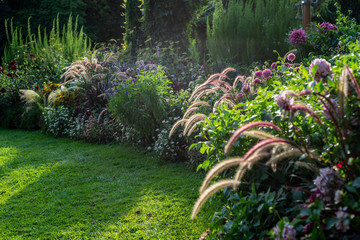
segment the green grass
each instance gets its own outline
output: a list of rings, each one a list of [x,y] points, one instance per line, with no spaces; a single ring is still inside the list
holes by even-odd
[[[182,164],[162,164],[151,154],[146,154],[140,149],[122,145],[95,145],[63,138],[59,139],[43,135],[39,132],[29,132],[17,130],[6,130],[0,129],[0,239],[197,239],[210,225],[209,219],[214,211],[210,209],[211,205],[206,205],[194,221],[190,220],[191,209],[198,195],[198,189],[204,177],[191,171]]]

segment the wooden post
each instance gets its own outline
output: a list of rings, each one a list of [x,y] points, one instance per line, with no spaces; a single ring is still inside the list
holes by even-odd
[[[308,28],[310,25],[310,0],[305,1],[306,3],[302,5],[302,11],[303,19],[302,23],[303,27],[304,30]]]

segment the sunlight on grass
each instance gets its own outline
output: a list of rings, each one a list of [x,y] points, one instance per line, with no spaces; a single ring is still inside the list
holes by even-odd
[[[0,190],[1,188],[0,197],[0,205],[4,204],[7,200],[13,196],[18,193],[27,186],[37,181],[41,176],[50,172],[55,169],[55,165],[51,166],[39,166],[35,167],[31,166],[26,166],[18,169],[12,170],[9,172],[5,173],[5,176],[2,176],[0,182]]]
[[[0,167],[4,166],[4,165],[12,159],[17,156],[19,150],[13,147],[1,147],[0,150]]]
[[[190,212],[189,206],[192,202],[192,200],[185,197],[175,197],[153,189],[149,189],[142,191],[142,197],[138,199],[135,206],[127,211],[127,214],[120,218],[116,223],[108,227],[108,237],[113,237],[113,239],[117,239],[121,236],[121,239],[188,239],[192,236],[199,236],[202,234],[196,226],[200,222],[205,220],[209,217],[199,216],[199,219],[190,222]],[[111,235],[111,233],[116,232],[116,235]]]
[[[94,145],[68,139],[58,139],[42,135],[38,132],[28,132],[16,130],[0,130],[0,239],[189,239],[198,239],[202,232],[209,228],[209,219],[215,211],[203,211],[194,222],[190,220],[191,209],[198,195],[197,191],[203,177],[190,171],[182,163],[161,164],[153,154],[144,154],[143,150],[123,145]]]

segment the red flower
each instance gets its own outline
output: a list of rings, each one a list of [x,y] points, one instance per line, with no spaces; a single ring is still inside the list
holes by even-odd
[[[337,164],[337,167],[340,168],[344,165],[344,162],[343,161],[339,161],[341,162]]]
[[[0,71],[3,72],[5,71],[5,68],[1,67],[0,66]]]
[[[15,60],[14,62],[13,60],[10,64],[11,66],[16,64]]]
[[[32,58],[34,58],[36,56],[33,54],[28,55]]]
[[[0,91],[0,93],[5,93],[6,91],[6,89],[5,88],[1,88]]]
[[[39,86],[35,86],[34,90],[37,91],[41,88]]]
[[[13,73],[8,73],[7,76],[9,77],[13,77]]]
[[[12,65],[10,68],[11,70],[16,71],[17,69],[16,65]]]

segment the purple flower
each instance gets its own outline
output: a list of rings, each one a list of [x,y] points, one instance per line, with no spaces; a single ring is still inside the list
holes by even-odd
[[[260,84],[262,83],[260,79],[258,78],[257,77],[254,81],[254,83],[255,85]]]
[[[271,73],[272,73],[270,69],[265,69],[262,73],[262,74],[265,79],[269,79],[271,77]]]
[[[263,73],[262,71],[256,71],[255,73],[255,77],[259,78],[262,77]]]
[[[289,222],[285,221],[284,223],[284,227],[282,232],[278,225],[278,223],[273,229],[273,236],[275,236],[275,238],[273,239],[278,240],[282,239],[285,240],[295,240],[296,238],[296,231],[294,228]],[[281,239],[280,237],[281,235]]]
[[[287,60],[293,62],[294,61],[296,57],[295,54],[291,53],[287,56]]]
[[[336,31],[339,29],[336,26],[331,24],[332,23],[326,22],[322,22],[324,23],[320,24],[319,28],[323,29],[323,30],[326,34],[331,30]]]
[[[236,96],[236,100],[241,101],[244,95],[242,92],[238,93]]]
[[[271,70],[274,70],[276,68],[277,64],[278,63],[274,62],[271,64]]]
[[[331,202],[335,197],[336,190],[341,189],[343,186],[345,182],[344,178],[342,178],[340,174],[332,168],[328,167],[326,168],[320,169],[320,174],[314,181],[316,188],[317,189],[313,190],[318,192],[317,196],[327,202]]]
[[[285,240],[295,240],[296,238],[296,231],[293,226],[288,223],[289,222],[285,222],[284,224],[284,228],[282,234],[282,239]]]
[[[333,74],[331,70],[331,64],[324,59],[319,58],[314,60],[313,60],[310,65],[309,68],[310,73],[314,78],[315,81],[319,83],[320,79],[324,79],[325,77],[329,76],[332,78],[333,78]],[[313,72],[312,69],[315,65],[318,65],[318,68],[315,74],[315,76],[313,76]]]
[[[302,45],[306,42],[307,38],[307,34],[304,32],[302,28],[298,29],[294,29],[289,35],[289,40],[290,44],[294,46],[298,46]]]

